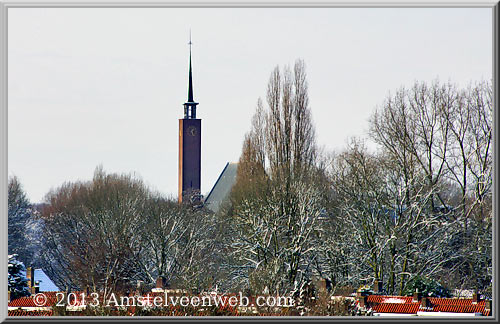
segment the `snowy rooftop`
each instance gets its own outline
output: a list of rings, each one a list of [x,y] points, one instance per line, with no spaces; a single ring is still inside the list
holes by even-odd
[[[35,282],[38,281],[39,283],[39,288],[40,292],[49,291],[60,291],[60,290],[54,283],[44,272],[42,269],[35,269],[34,278]]]

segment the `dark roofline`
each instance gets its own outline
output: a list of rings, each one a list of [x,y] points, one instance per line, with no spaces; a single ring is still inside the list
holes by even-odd
[[[222,176],[226,170],[230,163],[231,162],[227,162],[226,165],[220,174],[218,178],[212,188],[207,196],[204,201],[204,205],[207,200],[208,200],[214,189],[216,187],[220,180]]]

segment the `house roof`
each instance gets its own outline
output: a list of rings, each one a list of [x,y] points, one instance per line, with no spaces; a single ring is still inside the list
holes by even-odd
[[[34,280],[39,282],[39,291],[42,292],[56,291],[60,291],[60,290],[55,284],[45,273],[42,269],[35,269],[34,272]]]
[[[419,310],[420,312],[420,303],[414,303],[410,304],[404,303],[405,304],[395,303],[385,303],[381,304],[372,305],[374,306],[371,308],[373,312],[382,313],[393,313],[412,314],[416,314]]]
[[[48,300],[45,302],[38,304],[40,305],[35,304],[33,297],[29,296],[31,297],[21,297],[11,301],[8,303],[8,307],[47,307],[53,305]]]
[[[455,298],[436,298],[430,297],[429,299],[431,303],[431,304],[446,305],[454,305],[463,306],[474,305],[473,301],[472,299],[465,299],[459,298],[461,299]],[[485,300],[479,300],[475,305],[480,305],[484,307],[485,305]]]
[[[393,303],[397,304],[406,303],[412,303],[413,297],[411,296],[398,296],[372,295],[368,295],[367,298],[367,302],[370,303]]]
[[[370,309],[375,313],[415,314],[418,312],[437,312],[460,313],[480,313],[486,316],[490,316],[491,310],[486,308],[486,300],[480,300],[474,303],[472,299],[452,298],[442,298],[428,297],[429,302],[428,307],[422,307],[421,300],[415,302],[411,296],[396,296],[374,295],[368,295],[366,300]]]
[[[8,307],[20,307],[18,308],[32,307],[36,308],[43,307],[51,307],[55,305],[61,298],[61,294],[65,294],[65,292],[59,291],[50,291],[46,292],[42,292],[46,299],[38,299],[36,304],[33,296],[21,297],[13,300],[8,303]],[[77,300],[75,303],[79,302],[81,298],[82,291],[75,291],[71,293],[73,293]],[[87,296],[85,297],[88,299],[91,297]]]
[[[205,200],[205,206],[214,212],[218,212],[222,204],[228,197],[232,188],[236,181],[236,178],[238,163],[230,163],[228,162],[224,168],[216,182],[210,192],[207,196]]]
[[[432,309],[432,311],[437,312],[444,312],[465,313],[481,313],[486,316],[488,316],[490,311],[485,309],[485,305],[480,305],[479,303],[475,305],[435,305]]]
[[[54,311],[50,310],[43,311],[39,310],[34,311],[20,310],[8,310],[8,316],[52,316]]]
[[[35,304],[34,298],[33,296],[21,297],[13,300],[8,303],[8,307],[50,307],[56,304],[57,303],[57,299],[55,294],[45,294],[46,298],[44,299],[40,298]]]

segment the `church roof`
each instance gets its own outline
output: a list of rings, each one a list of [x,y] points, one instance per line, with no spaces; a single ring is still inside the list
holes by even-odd
[[[231,190],[233,186],[236,181],[236,175],[237,171],[238,163],[230,163],[228,162],[208,195],[205,200],[205,206],[214,212],[218,212],[220,208],[222,203],[228,198]]]

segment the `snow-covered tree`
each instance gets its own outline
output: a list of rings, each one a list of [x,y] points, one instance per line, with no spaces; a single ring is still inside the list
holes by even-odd
[[[36,212],[33,206],[29,201],[25,193],[19,180],[16,176],[9,177],[8,188],[8,250],[9,254],[17,254],[19,259],[25,264],[31,267],[35,262],[35,253],[37,249],[39,237],[38,232],[39,222],[36,218]]]
[[[430,212],[430,201],[435,193],[435,189],[428,189],[425,173],[414,171],[405,183],[401,170],[395,166],[393,160],[382,154],[371,154],[362,143],[354,141],[347,151],[336,157],[332,174],[332,187],[335,193],[334,198],[335,224],[331,224],[337,230],[326,237],[335,242],[331,245],[336,251],[326,246],[325,253],[327,264],[340,265],[351,284],[358,285],[363,280],[383,280],[386,284],[386,292],[400,294],[406,283],[412,276],[422,274],[433,276],[443,274],[443,264],[458,259],[460,252],[449,248],[450,240],[458,225],[456,221],[445,222],[446,215]],[[334,267],[328,271],[336,272]],[[339,278],[342,282],[346,278]]]
[[[285,184],[275,184],[265,198],[257,198],[244,200],[233,212],[231,224],[230,253],[233,263],[229,268],[233,273],[234,284],[249,288],[257,293],[261,293],[267,288],[271,292],[277,292],[282,293],[291,291],[308,279],[316,251],[321,243],[318,238],[320,230],[320,217],[323,211],[323,202],[321,192],[311,183],[303,181],[293,181],[287,188]]]
[[[213,282],[208,282],[211,273],[216,266],[213,262],[214,248],[214,236],[216,231],[214,227],[214,215],[193,204],[187,203],[180,204],[172,199],[167,199],[160,196],[152,196],[146,203],[144,213],[146,220],[139,243],[145,248],[140,260],[151,282],[155,281],[157,277],[162,276],[171,284],[177,287],[184,287],[188,289],[205,289]]]
[[[450,83],[442,84],[437,81],[430,85],[417,81],[411,89],[400,88],[394,95],[390,95],[374,114],[370,122],[370,136],[380,149],[377,160],[386,171],[375,179],[381,179],[383,191],[375,190],[376,196],[385,191],[387,199],[386,208],[395,213],[396,219],[402,226],[381,242],[388,242],[384,250],[394,255],[396,274],[399,278],[398,291],[404,290],[405,283],[414,276],[443,277],[451,278],[453,273],[463,283],[481,288],[488,284],[488,272],[491,267],[491,205],[492,161],[491,157],[492,121],[492,83],[482,82],[462,90]],[[364,169],[357,173],[363,181]],[[375,234],[379,235],[385,231],[379,229]],[[371,198],[367,197],[366,203],[367,207]],[[398,244],[401,248],[399,255]]]
[[[317,167],[317,151],[315,133],[308,97],[308,88],[304,61],[298,59],[292,69],[276,67],[271,74],[267,88],[266,105],[259,99],[250,132],[246,135],[238,167],[237,180],[231,195],[232,206],[228,210],[228,242],[230,242],[227,265],[234,283],[261,292],[265,289],[274,292],[290,291],[300,285],[309,276],[317,247],[320,243],[317,239],[320,229],[318,218],[324,211],[325,187],[321,172]]]
[[[26,267],[22,262],[17,259],[17,254],[9,254],[8,257],[8,288],[11,294],[11,299],[15,299],[21,297],[30,295],[28,284],[28,280],[26,276]]]

